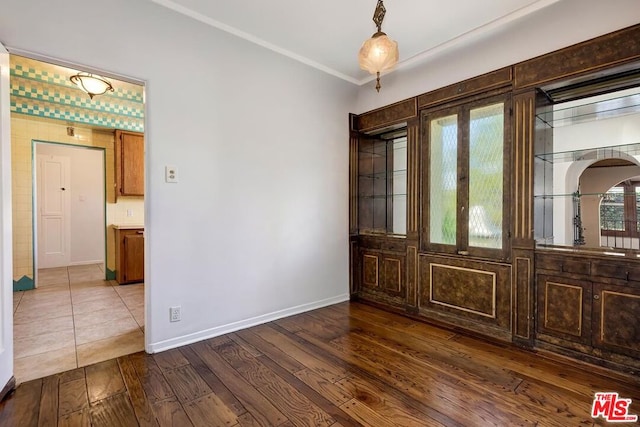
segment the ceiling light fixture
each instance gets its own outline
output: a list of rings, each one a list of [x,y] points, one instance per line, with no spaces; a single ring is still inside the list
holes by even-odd
[[[85,72],[79,72],[79,73],[70,77],[70,81],[78,86],[78,87],[89,95],[92,100],[95,95],[101,95],[109,91],[113,92],[114,90],[110,82],[102,77]]]
[[[367,71],[372,74],[377,74],[377,80],[376,89],[378,93],[381,87],[380,82],[380,73],[393,68],[398,63],[398,47],[397,42],[390,39],[381,29],[382,24],[386,11],[382,0],[378,0],[376,8],[373,16],[373,20],[377,27],[377,32],[364,42],[359,52],[358,59],[360,68]]]

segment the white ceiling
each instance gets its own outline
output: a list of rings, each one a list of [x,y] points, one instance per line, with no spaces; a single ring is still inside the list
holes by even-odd
[[[357,61],[357,53],[363,41],[374,33],[376,29],[372,19],[377,0],[150,0],[156,3],[200,21],[248,40],[353,83],[364,84],[372,78],[364,71],[360,70]],[[385,5],[387,11],[382,28],[390,37],[398,42],[400,51],[400,61],[398,68],[423,60],[435,53],[466,43],[488,31],[537,11],[560,0],[399,0],[386,0]]]

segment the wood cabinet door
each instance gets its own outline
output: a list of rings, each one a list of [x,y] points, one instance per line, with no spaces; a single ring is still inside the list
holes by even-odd
[[[131,132],[120,131],[116,131],[116,174],[117,194],[123,196],[144,196],[144,138],[143,134]]]
[[[144,237],[142,231],[132,231],[127,233],[123,237],[123,262],[124,280],[127,282],[142,282],[144,279]]]
[[[588,281],[577,280],[559,276],[537,275],[538,320],[537,328],[539,333],[550,335],[561,339],[576,342],[587,345],[591,345],[592,283]]]
[[[598,283],[594,283],[593,288],[593,346],[605,349],[636,358],[640,358],[640,323],[637,319],[640,315],[640,288],[628,286],[621,286]]]

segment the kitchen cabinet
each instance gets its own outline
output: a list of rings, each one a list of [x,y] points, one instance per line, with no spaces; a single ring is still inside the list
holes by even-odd
[[[116,227],[116,281],[120,284],[144,282],[144,228],[126,228]]]
[[[117,196],[144,196],[144,138],[143,134],[133,132],[117,130],[115,134],[115,160],[116,192]]]

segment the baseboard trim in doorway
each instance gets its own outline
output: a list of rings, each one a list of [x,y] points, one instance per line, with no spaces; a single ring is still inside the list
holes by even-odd
[[[150,353],[155,353],[186,345],[254,326],[277,320],[286,317],[317,309],[349,300],[349,293],[293,307],[240,321],[190,334],[150,344],[146,350]]]
[[[35,289],[35,285],[33,279],[25,275],[17,281],[15,279],[13,282],[13,291],[15,292],[19,291],[23,291]]]
[[[71,262],[67,265],[72,266],[90,265],[97,264],[104,264],[104,261],[102,260],[93,260],[89,261],[83,261]]]
[[[15,390],[16,385],[16,381],[15,376],[12,376],[7,383],[0,392],[0,402],[2,402],[5,398],[7,396],[13,391]]]

